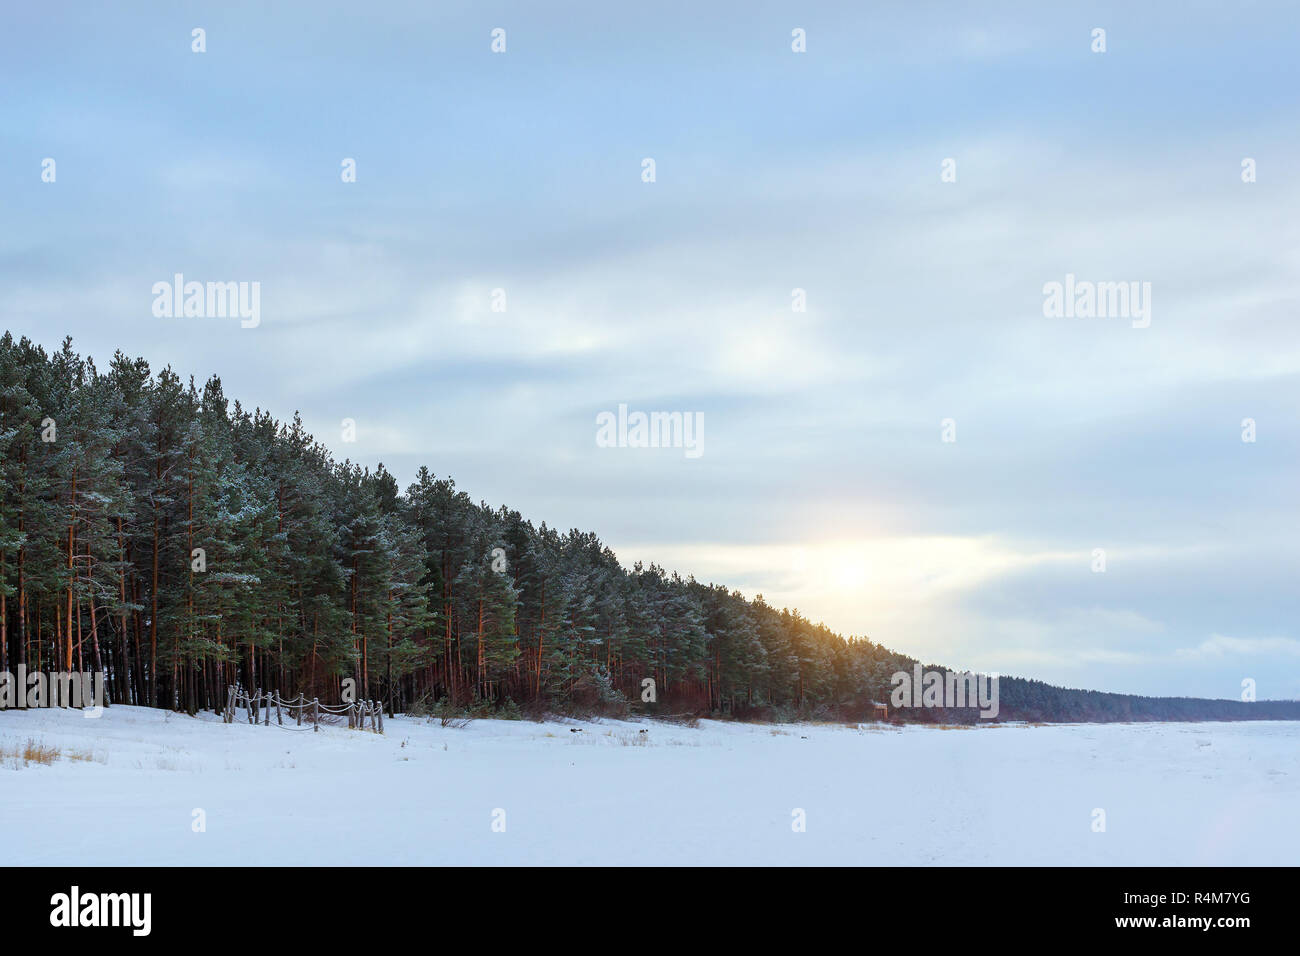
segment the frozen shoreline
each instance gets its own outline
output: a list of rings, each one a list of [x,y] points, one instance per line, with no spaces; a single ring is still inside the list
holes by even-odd
[[[384,736],[361,731],[224,724],[210,713],[197,718],[117,705],[92,721],[73,711],[11,711],[0,714],[0,751],[35,740],[62,754],[50,765],[0,766],[0,859],[11,865],[462,864],[746,864],[1294,865],[1300,862],[1300,722],[1003,725],[953,729],[919,726],[766,725],[703,721],[696,728],[652,721],[476,721],[460,729],[408,717],[389,718]],[[1097,809],[1105,811],[1106,832],[1093,832]],[[207,831],[194,832],[195,810],[202,810]],[[806,832],[794,832],[798,810],[806,821]]]

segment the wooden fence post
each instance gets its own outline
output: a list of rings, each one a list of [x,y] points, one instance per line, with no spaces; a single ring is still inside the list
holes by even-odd
[[[296,722],[297,726],[301,726],[302,718],[302,711],[303,697],[301,691],[297,698],[299,705],[296,710]]]
[[[320,719],[319,712],[319,698],[313,698],[313,705],[314,725],[313,732],[318,732]]]

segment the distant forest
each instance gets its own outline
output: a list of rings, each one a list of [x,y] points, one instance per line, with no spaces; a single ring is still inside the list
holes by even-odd
[[[390,472],[337,461],[294,420],[286,423],[227,399],[217,376],[201,386],[117,352],[105,371],[73,352],[70,338],[54,354],[6,332],[0,348],[0,669],[105,671],[112,701],[187,711],[221,708],[229,684],[338,701],[346,678],[355,680],[357,697],[382,700],[389,712],[727,715],[743,719],[866,719],[891,693],[891,674],[912,670],[915,660],[864,638],[844,638],[794,611],[640,563],[626,570],[594,533],[535,526],[514,510],[479,503],[424,468],[403,492]],[[1059,688],[1036,681],[1001,677],[999,718],[1055,721],[1243,719],[1300,719],[1300,703],[1138,697]],[[971,722],[977,710],[890,709],[896,720]],[[654,680],[656,701],[641,699],[645,678]]]

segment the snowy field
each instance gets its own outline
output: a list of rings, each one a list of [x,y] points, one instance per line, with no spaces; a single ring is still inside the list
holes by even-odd
[[[0,753],[37,741],[61,752],[51,765],[0,760],[0,862],[6,865],[463,864],[826,864],[884,866],[931,864],[1205,864],[1300,865],[1300,722],[1030,726],[858,729],[835,725],[751,725],[704,721],[696,728],[652,722],[476,722],[459,729],[411,718],[389,719],[384,736],[341,728],[304,729],[255,726],[118,706],[93,721],[69,710],[0,712]],[[1096,808],[1105,810],[1105,833],[1092,829]],[[806,831],[794,830],[795,809],[805,812]],[[205,831],[193,830],[196,808],[205,816]]]

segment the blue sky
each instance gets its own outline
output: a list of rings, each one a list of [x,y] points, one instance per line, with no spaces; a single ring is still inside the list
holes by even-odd
[[[218,372],[230,396],[304,421],[340,457],[388,466],[404,484],[423,463],[490,504],[507,503],[539,522],[596,530],[627,563],[640,559],[727,584],[932,661],[1124,692],[1236,697],[1249,677],[1262,697],[1300,697],[1295,489],[1300,389],[1297,12],[1290,4],[979,4],[708,4],[131,4],[53,4],[6,10],[0,38],[0,295],[7,328],[54,348],[65,334],[102,363],[118,348],[201,379]],[[595,446],[595,416],[619,406],[704,413],[704,454]],[[1043,317],[1043,285],[1065,277],[1151,282],[1152,323]],[[153,317],[151,286],[179,271],[192,280],[261,282],[262,322]],[[190,52],[192,28],[206,29],[207,53]],[[1241,442],[1241,419],[1256,419],[1258,441]],[[357,420],[357,442],[341,442],[341,419]],[[807,30],[807,53],[790,51],[793,28]],[[340,181],[343,158],[357,160],[357,183]],[[506,53],[489,51],[494,27],[506,29]],[[791,289],[806,289],[807,312],[791,311]],[[1093,28],[1106,29],[1107,52],[1090,51]],[[956,159],[957,182],[940,182],[943,159]],[[1240,181],[1244,157],[1256,159],[1257,182]],[[655,158],[656,182],[641,182],[642,158]],[[56,159],[57,181],[41,182],[43,158]],[[939,440],[944,418],[956,421],[957,441]],[[495,288],[506,290],[507,312],[488,307]],[[1106,573],[1091,571],[1093,549],[1106,550]]]

